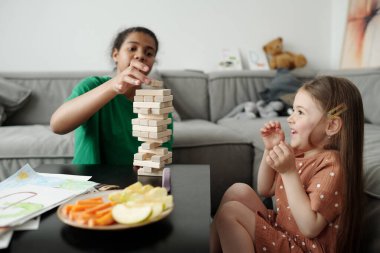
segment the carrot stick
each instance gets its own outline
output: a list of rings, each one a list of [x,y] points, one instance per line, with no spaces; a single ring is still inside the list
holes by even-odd
[[[109,225],[115,222],[112,216],[112,212],[111,211],[107,213],[101,217],[97,219],[95,219],[95,225],[104,226]]]
[[[79,200],[75,203],[80,205],[83,204],[99,204],[104,202],[102,198],[98,197],[99,198],[95,198],[85,199]]]
[[[75,212],[88,210],[89,209],[97,206],[100,204],[89,204],[87,205],[74,205],[71,209],[71,211]]]
[[[94,212],[99,211],[105,209],[114,205],[114,203],[112,202],[108,202],[101,204],[93,207],[85,211],[87,213],[96,213]]]

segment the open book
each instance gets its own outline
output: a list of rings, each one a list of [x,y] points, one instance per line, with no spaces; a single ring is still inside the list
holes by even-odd
[[[86,192],[93,188],[97,183],[89,181],[77,180],[70,178],[66,178],[42,175],[36,172],[27,164],[11,176],[0,183],[0,227],[10,227],[21,224],[53,208],[78,195]]]

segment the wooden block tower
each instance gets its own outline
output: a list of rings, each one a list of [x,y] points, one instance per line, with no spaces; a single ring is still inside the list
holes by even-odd
[[[162,176],[162,172],[165,165],[172,163],[172,153],[166,148],[160,146],[164,143],[170,140],[173,130],[167,129],[167,125],[172,122],[168,115],[169,113],[174,111],[172,103],[173,99],[170,89],[162,89],[162,81],[151,80],[150,86],[159,89],[138,89],[134,98],[133,107],[133,111],[138,114],[138,118],[132,119],[132,134],[134,137],[138,137],[138,140],[143,142],[134,156],[134,166],[139,166],[138,175],[155,176]]]

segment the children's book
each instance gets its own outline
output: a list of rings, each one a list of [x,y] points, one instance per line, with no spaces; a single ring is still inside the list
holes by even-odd
[[[77,180],[71,177],[47,176],[41,175],[35,171],[27,164],[11,176],[0,183],[0,227],[12,227],[23,223],[53,208],[78,195],[86,192],[93,188],[97,183],[89,181]]]

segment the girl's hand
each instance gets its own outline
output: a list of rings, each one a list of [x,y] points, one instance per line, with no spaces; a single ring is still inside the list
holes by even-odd
[[[112,87],[115,92],[119,94],[124,94],[130,89],[136,89],[140,87],[142,83],[150,83],[150,79],[142,72],[148,73],[149,71],[149,67],[143,63],[139,61],[135,60],[132,60],[129,66],[115,77],[112,83]]]
[[[295,156],[293,150],[290,145],[282,141],[281,141],[279,145],[275,145],[268,153],[266,160],[267,164],[273,168],[275,170],[280,173],[280,174],[285,173],[295,168]]]
[[[285,135],[282,129],[281,128],[281,124],[277,121],[269,121],[269,122],[265,124],[263,128],[260,129],[261,135],[262,138],[264,143],[265,149],[270,150],[275,146],[279,144],[280,144],[280,142],[285,140]]]

